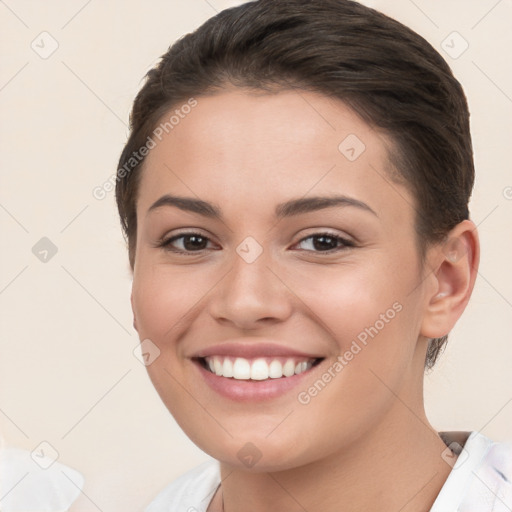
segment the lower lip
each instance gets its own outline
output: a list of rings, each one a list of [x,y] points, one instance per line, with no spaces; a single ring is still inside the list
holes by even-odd
[[[194,364],[199,370],[206,383],[215,391],[221,395],[231,400],[240,402],[251,401],[263,401],[272,399],[283,395],[291,390],[303,381],[304,377],[311,374],[312,370],[316,369],[318,365],[300,374],[289,377],[284,377],[276,379],[269,379],[261,381],[247,380],[240,380],[232,378],[221,377],[205,369],[200,363],[195,361]]]

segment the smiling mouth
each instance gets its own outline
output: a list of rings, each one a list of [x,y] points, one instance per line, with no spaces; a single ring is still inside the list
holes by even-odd
[[[217,376],[231,379],[251,381],[261,381],[273,379],[282,379],[287,378],[304,373],[320,363],[325,358],[282,357],[261,357],[250,359],[218,355],[216,356],[199,357],[197,360],[204,369]]]

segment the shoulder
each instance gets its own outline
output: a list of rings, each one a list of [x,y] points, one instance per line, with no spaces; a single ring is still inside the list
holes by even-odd
[[[480,463],[475,468],[473,472],[471,483],[462,505],[461,510],[477,510],[497,512],[503,512],[512,510],[512,444],[504,442],[496,442],[492,441],[481,434],[477,434],[475,437],[482,437],[482,442],[487,441],[488,448]]]
[[[437,512],[456,511],[461,512],[510,512],[512,508],[512,444],[508,442],[497,442],[476,431],[471,432],[444,432],[442,437],[446,444],[450,441],[448,449],[456,452],[458,456],[454,464],[452,457],[444,456],[446,449],[441,456],[453,468],[429,512]]]
[[[501,478],[512,483],[512,442],[493,442],[487,456],[487,463],[499,474]]]
[[[32,452],[17,448],[0,448],[0,509],[5,512],[19,510],[68,510],[80,494],[84,484],[84,476],[76,470],[59,462],[50,455],[51,451],[50,447],[40,446]]]
[[[494,506],[491,510],[511,510],[512,506],[512,442],[494,442],[489,440],[489,447],[479,466],[474,470],[474,483],[472,487],[473,499],[488,495],[494,500]]]
[[[499,485],[505,484],[512,485],[512,442],[496,442],[477,432],[473,432],[471,437],[473,442],[468,448],[468,452],[474,444],[479,443],[486,448],[479,462],[474,469],[475,476],[485,475],[487,481],[491,481]]]
[[[440,512],[448,510],[456,510],[460,512],[503,512],[512,510],[512,442],[496,442],[476,431],[472,431],[465,444],[459,446],[458,457],[447,480],[430,512]]]
[[[206,511],[209,503],[213,497],[214,492],[220,483],[220,469],[218,461],[214,460],[210,460],[198,466],[187,472],[172,482],[161,491],[149,505],[144,512],[173,512],[177,510],[196,512],[201,512]]]

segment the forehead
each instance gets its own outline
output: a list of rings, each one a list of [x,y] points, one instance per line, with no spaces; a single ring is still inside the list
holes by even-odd
[[[156,144],[145,159],[137,207],[145,210],[162,195],[169,192],[214,201],[228,214],[230,209],[237,215],[250,214],[254,206],[262,214],[266,203],[271,207],[287,198],[337,193],[351,195],[397,220],[411,214],[412,199],[405,188],[391,181],[388,152],[392,146],[388,138],[365,123],[344,103],[316,93],[301,91],[286,91],[270,94],[233,90],[214,95],[196,98],[197,106],[180,111],[180,105],[176,106],[160,120],[159,137],[152,136]]]

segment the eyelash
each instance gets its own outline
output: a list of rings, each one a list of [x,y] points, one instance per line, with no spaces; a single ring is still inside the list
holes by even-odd
[[[333,249],[329,249],[325,251],[316,251],[302,250],[306,252],[312,252],[320,254],[331,254],[356,246],[353,242],[338,235],[326,231],[315,233],[303,238],[297,242],[297,244],[313,238],[327,237],[342,245]],[[177,240],[188,237],[197,236],[209,242],[209,238],[197,232],[185,232],[167,239],[162,239],[157,243],[157,247],[161,248],[167,251],[187,256],[198,254],[202,254],[206,249],[201,249],[197,251],[189,251],[172,248],[171,243]]]

